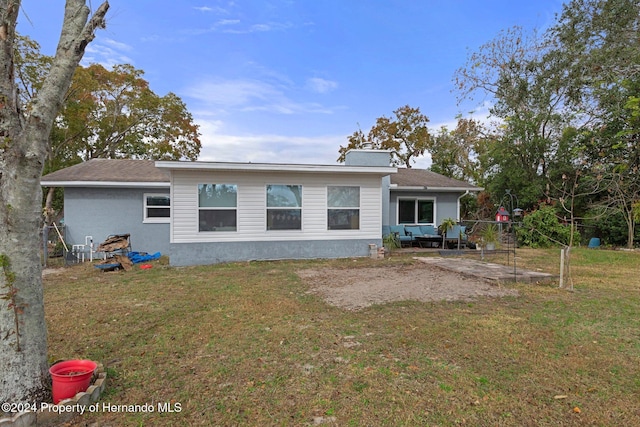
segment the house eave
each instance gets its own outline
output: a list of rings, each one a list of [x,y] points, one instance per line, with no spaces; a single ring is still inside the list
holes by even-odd
[[[91,188],[107,188],[111,187],[126,188],[170,188],[170,182],[136,182],[114,181],[41,181],[41,186],[46,187],[64,187],[68,188],[72,187]]]
[[[396,167],[391,167],[356,166],[334,165],[289,164],[255,163],[234,163],[212,162],[189,162],[167,161],[158,161],[154,164],[157,168],[170,170],[219,171],[267,172],[285,172],[308,173],[338,173],[361,174],[373,174],[384,176],[398,172]]]
[[[391,184],[390,189],[394,191],[418,191],[441,192],[479,192],[484,190],[484,188],[478,187],[440,187],[418,186],[399,186],[396,184]]]

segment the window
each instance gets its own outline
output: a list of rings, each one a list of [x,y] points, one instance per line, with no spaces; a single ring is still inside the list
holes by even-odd
[[[355,230],[359,229],[360,197],[360,188],[348,186],[329,186],[327,189],[327,206],[328,208],[327,217],[328,230]]]
[[[418,199],[398,199],[398,224],[434,224],[434,200]]]
[[[170,196],[167,194],[143,194],[144,204],[144,215],[143,222],[152,223],[162,223],[169,222],[170,214]]]
[[[267,230],[301,230],[302,194],[302,185],[267,185],[266,189],[267,193]]]
[[[229,184],[198,184],[199,231],[237,231],[237,185]]]

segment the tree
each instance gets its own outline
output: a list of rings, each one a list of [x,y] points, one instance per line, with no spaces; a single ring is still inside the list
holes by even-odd
[[[338,162],[344,162],[347,151],[354,149],[361,149],[368,146],[372,148],[390,150],[392,154],[392,163],[410,168],[416,157],[422,156],[431,145],[431,138],[427,126],[429,119],[420,112],[419,108],[413,108],[407,105],[394,110],[395,118],[381,117],[377,119],[375,124],[366,136],[360,129],[348,137],[349,144],[345,147],[341,146],[339,150],[340,155]]]
[[[44,171],[48,173],[93,158],[132,158],[158,160],[197,160],[201,147],[198,128],[183,101],[173,93],[160,97],[151,90],[147,81],[143,79],[143,72],[128,64],[115,66],[110,71],[97,63],[86,68],[78,67],[62,108],[51,134],[51,152]],[[44,210],[47,224],[52,213],[54,187],[48,189]]]
[[[638,30],[640,26],[640,4],[635,0],[573,0],[565,5],[557,23],[548,31],[554,59],[561,63],[566,72],[564,83],[568,90],[567,104],[575,111],[580,111],[587,126],[580,141],[587,162],[593,169],[597,169],[607,183],[607,191],[603,191],[601,200],[596,200],[596,210],[604,206],[621,214],[627,224],[627,247],[633,247],[635,223],[632,204],[640,198],[640,118],[639,100],[640,90],[640,45],[638,41]]]
[[[444,125],[434,139],[430,151],[432,160],[431,171],[453,178],[484,186],[488,165],[487,154],[491,146],[495,141],[495,137],[480,121],[460,117],[457,122],[456,129],[450,130]]]
[[[78,66],[70,88],[66,94],[63,107],[54,123],[51,135],[51,151],[44,170],[45,174],[94,158],[139,158],[155,160],[197,160],[201,147],[198,128],[182,100],[172,92],[160,98],[151,90],[147,81],[143,79],[143,72],[127,64],[114,66],[110,71],[97,63],[86,67]],[[25,36],[18,36],[16,46],[16,74],[23,103],[27,106],[36,94],[49,68],[53,58],[40,53],[38,43]],[[50,224],[55,187],[48,189],[45,204],[45,222]]]
[[[96,30],[106,26],[105,16],[110,5],[105,1],[92,14],[84,0],[66,0],[63,26],[55,56],[44,81],[27,109],[18,95],[15,64],[16,24],[21,5],[20,0],[0,0],[0,118],[0,264],[2,271],[0,279],[0,402],[38,402],[48,397],[47,335],[44,313],[42,281],[39,255],[40,241],[39,236],[41,204],[40,179],[48,152],[50,131],[72,80],[73,74],[84,54],[86,46],[94,39]]]
[[[558,154],[558,145],[565,128],[574,121],[574,116],[564,109],[566,89],[562,87],[563,71],[558,61],[544,56],[548,49],[546,41],[534,33],[526,33],[522,28],[514,27],[501,33],[495,38],[470,55],[465,66],[456,71],[455,81],[460,93],[459,99],[472,98],[478,93],[490,97],[493,104],[490,110],[491,115],[500,121],[500,134],[488,152],[491,174],[487,182],[488,190],[494,194],[502,194],[508,188],[516,192],[524,207],[532,207],[543,197],[552,166]]]
[[[110,71],[97,63],[85,68],[80,66],[76,72],[59,118],[56,123],[52,140],[52,159],[74,158],[78,161],[94,158],[139,158],[159,160],[197,160],[201,146],[197,127],[181,98],[172,93],[160,97],[151,90],[147,81],[142,78],[144,73],[130,65],[116,65]]]

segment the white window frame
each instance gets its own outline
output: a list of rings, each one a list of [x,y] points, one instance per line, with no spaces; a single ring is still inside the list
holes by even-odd
[[[268,233],[285,232],[299,232],[303,230],[303,211],[304,199],[303,195],[304,187],[302,184],[294,184],[270,183],[265,186],[265,229]],[[268,200],[269,200],[268,190],[270,186],[300,187],[300,195],[301,199],[299,207],[281,206],[269,206]],[[270,229],[268,225],[269,211],[287,211],[290,210],[297,210],[300,214],[300,228],[272,228]]]
[[[238,233],[238,201],[237,199],[239,191],[238,184],[224,183],[199,183],[198,186],[197,207],[198,223],[198,233]],[[216,207],[204,207],[200,206],[199,191],[200,186],[204,185],[223,186],[231,186],[235,187],[236,201],[235,206],[223,207],[224,206]],[[236,226],[234,230],[221,229],[207,230],[200,230],[200,223],[199,219],[201,211],[231,211],[235,212]]]
[[[170,194],[168,193],[143,193],[143,223],[170,223],[171,219],[172,206]],[[165,197],[169,198],[169,203],[170,203],[168,207],[162,206],[147,206],[147,197]],[[148,209],[156,209],[169,209],[169,217],[148,217]]]
[[[328,185],[327,188],[327,230],[332,232],[360,230],[361,224],[361,205],[361,187],[352,185]],[[337,207],[329,206],[329,188],[358,188],[358,206],[343,206]],[[329,222],[329,215],[331,211],[337,211],[340,210],[358,210],[358,226],[355,228],[331,228]]]
[[[437,219],[437,203],[436,198],[432,197],[398,197],[396,201],[396,223],[399,225],[431,225],[435,226]],[[413,223],[400,223],[400,201],[413,201],[414,205],[414,219],[417,221]],[[418,213],[418,201],[431,201],[433,204],[433,222],[417,222],[419,216]]]

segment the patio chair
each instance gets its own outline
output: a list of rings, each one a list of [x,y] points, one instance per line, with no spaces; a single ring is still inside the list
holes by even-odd
[[[437,229],[432,225],[421,225],[419,226],[423,236],[431,236],[435,237],[439,236]]]
[[[417,243],[417,237],[422,237],[423,234],[420,226],[405,226],[405,233],[409,236],[411,237],[411,242],[412,246],[413,244]]]
[[[447,246],[451,246],[451,242],[457,242],[457,249],[464,248],[467,244],[466,226],[460,225],[454,225],[451,229],[447,230],[445,238],[447,242]]]
[[[394,226],[390,226],[390,231],[395,234],[398,238],[402,247],[411,246],[412,244],[412,238],[411,236],[406,234],[405,229],[405,227],[401,225],[392,225]]]

